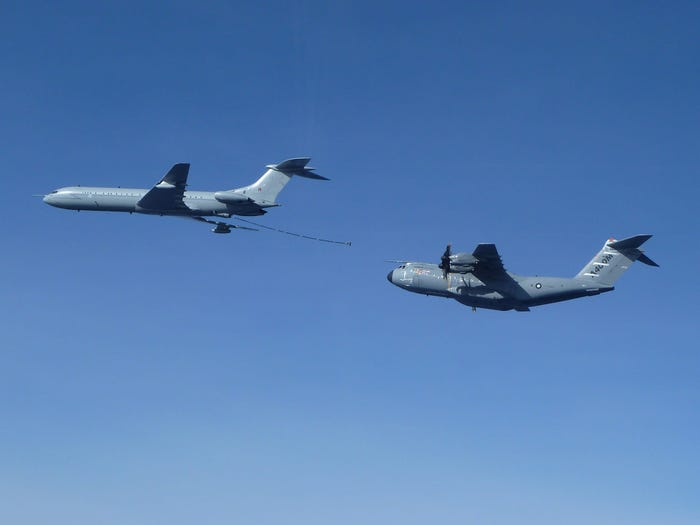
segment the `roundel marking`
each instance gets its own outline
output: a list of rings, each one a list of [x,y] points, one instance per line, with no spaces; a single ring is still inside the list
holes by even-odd
[[[542,285],[542,284],[538,282],[538,283],[535,284],[535,286],[537,289],[541,289]]]

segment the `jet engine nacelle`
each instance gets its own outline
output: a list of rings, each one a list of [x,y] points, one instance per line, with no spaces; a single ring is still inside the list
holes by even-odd
[[[450,256],[450,271],[456,273],[467,273],[473,270],[478,260],[472,255],[467,253],[466,253],[458,253]]]
[[[218,201],[227,204],[239,204],[244,203],[250,201],[248,197],[239,193],[235,193],[234,191],[219,191],[214,193],[214,198]]]

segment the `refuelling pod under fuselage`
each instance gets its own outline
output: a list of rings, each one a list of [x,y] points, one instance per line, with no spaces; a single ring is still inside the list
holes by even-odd
[[[219,234],[227,234],[231,233],[231,230],[232,226],[224,224],[225,223],[217,223],[215,229],[214,227],[211,231],[214,233]]]

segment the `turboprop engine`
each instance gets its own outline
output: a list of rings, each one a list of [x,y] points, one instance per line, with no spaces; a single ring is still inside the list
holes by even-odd
[[[450,261],[450,271],[456,273],[467,273],[473,270],[477,260],[473,255],[466,253],[457,253],[449,257]]]
[[[471,272],[478,261],[478,259],[472,255],[467,253],[463,253],[451,254],[451,244],[447,246],[441,258],[441,262],[438,267],[443,270],[443,277],[446,278],[448,273],[467,273]]]

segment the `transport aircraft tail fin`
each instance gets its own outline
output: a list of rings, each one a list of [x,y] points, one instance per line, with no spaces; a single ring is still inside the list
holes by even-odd
[[[651,266],[659,266],[638,248],[653,235],[638,235],[621,240],[609,239],[604,246],[588,264],[576,275],[576,279],[588,280],[605,285],[610,286],[627,270],[635,260]]]
[[[277,196],[290,180],[292,176],[297,176],[320,180],[330,180],[313,172],[314,168],[306,166],[311,158],[303,158],[295,158],[286,160],[278,164],[273,164],[266,166],[268,169],[256,182],[244,188],[241,188],[246,195],[260,204],[274,205],[276,201]]]

